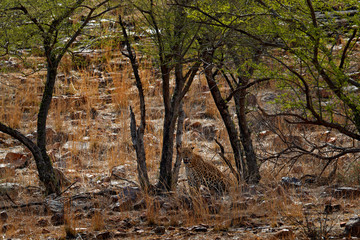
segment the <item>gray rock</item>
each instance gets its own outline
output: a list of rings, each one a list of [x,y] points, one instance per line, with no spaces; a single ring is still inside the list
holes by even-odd
[[[345,224],[345,235],[347,236],[356,237],[360,237],[360,216],[352,218]]]

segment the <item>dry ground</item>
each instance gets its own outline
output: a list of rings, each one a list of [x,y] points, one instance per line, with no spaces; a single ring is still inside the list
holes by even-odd
[[[136,87],[127,61],[118,53],[105,48],[99,52],[83,54],[87,69],[77,69],[67,56],[62,63],[48,120],[48,150],[55,166],[63,172],[73,185],[58,198],[44,200],[43,190],[38,179],[35,164],[29,152],[18,142],[0,133],[0,171],[1,176],[0,189],[1,227],[0,232],[4,239],[59,239],[72,236],[78,239],[176,239],[305,239],[312,234],[331,237],[335,239],[343,239],[343,228],[339,224],[360,213],[357,192],[347,197],[335,197],[335,190],[340,186],[353,186],[359,184],[359,168],[349,156],[339,160],[337,177],[327,184],[318,182],[294,186],[281,183],[281,177],[286,176],[299,178],[307,174],[318,174],[324,163],[315,159],[305,158],[292,165],[288,164],[281,170],[282,163],[263,162],[261,169],[262,179],[259,186],[244,186],[234,189],[230,195],[220,199],[212,199],[205,191],[193,202],[186,193],[187,186],[182,166],[178,191],[163,197],[144,196],[136,190],[136,163],[129,130],[129,105],[139,114]],[[34,139],[36,135],[36,116],[45,80],[45,72],[41,71],[27,76],[22,75],[19,70],[24,70],[22,65],[14,60],[14,64],[8,66],[9,71],[0,74],[0,120]],[[220,139],[225,146],[229,146],[225,130],[204,80],[199,74],[185,100],[186,124],[183,140],[185,144],[194,144],[201,155],[206,159],[213,162],[226,173],[230,174],[218,155],[214,137]],[[146,156],[151,182],[156,183],[161,148],[162,122],[163,113],[160,82],[150,63],[142,61],[141,76],[145,87],[147,110],[147,125],[145,135]],[[257,151],[276,151],[286,146],[262,124],[255,107],[249,116]],[[272,83],[254,89],[252,94],[263,107],[272,108],[267,99],[272,99],[277,93]],[[347,141],[334,133],[324,134],[324,129],[310,129],[312,137],[325,141]],[[56,203],[64,206],[65,224],[56,223]],[[325,206],[334,207],[325,215]],[[279,127],[288,128],[284,122],[279,121]],[[34,57],[32,61],[43,61]]]

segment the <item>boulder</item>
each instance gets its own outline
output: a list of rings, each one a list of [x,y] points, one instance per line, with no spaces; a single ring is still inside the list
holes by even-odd
[[[351,218],[345,225],[345,235],[347,236],[356,237],[360,237],[360,218],[358,215],[357,217]]]

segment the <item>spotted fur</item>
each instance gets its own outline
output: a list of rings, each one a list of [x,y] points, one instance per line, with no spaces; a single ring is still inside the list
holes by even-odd
[[[197,191],[198,191],[201,185],[207,187],[211,192],[216,194],[221,195],[229,191],[230,182],[224,174],[215,166],[212,163],[204,161],[201,156],[194,153],[192,148],[186,147],[180,151],[181,157],[184,163],[187,177],[189,186]]]

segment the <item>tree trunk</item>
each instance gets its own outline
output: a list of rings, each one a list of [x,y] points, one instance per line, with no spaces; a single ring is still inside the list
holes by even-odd
[[[125,26],[120,15],[119,16],[119,21],[122,28],[123,34],[125,39],[125,43],[127,48],[127,53],[122,53],[130,59],[136,82],[140,104],[140,112],[141,116],[140,125],[136,130],[136,122],[134,114],[130,106],[130,111],[131,121],[130,126],[133,145],[135,149],[137,157],[137,163],[138,179],[141,187],[143,191],[147,192],[151,190],[150,185],[147,168],[145,150],[143,138],[146,124],[146,113],[145,100],[143,88],[138,68],[138,65],[135,54],[133,54],[131,45],[126,31]]]
[[[232,119],[226,103],[222,97],[221,93],[215,80],[213,75],[212,68],[212,55],[209,53],[204,53],[204,61],[206,64],[204,67],[205,76],[211,93],[215,103],[225,125],[228,135],[231,146],[233,150],[234,157],[237,170],[241,175],[243,177],[247,175],[245,171],[244,165],[242,157],[241,150],[240,140],[236,128],[235,124]]]
[[[130,106],[130,111],[131,121],[130,125],[132,141],[136,152],[137,160],[137,164],[138,180],[142,189],[146,192],[150,191],[150,185],[148,176],[147,165],[146,167],[145,151],[143,139],[143,131],[141,131],[141,128],[136,129],[136,123],[135,116],[133,112],[131,107]]]
[[[37,122],[37,145],[41,151],[42,159],[35,159],[39,174],[40,180],[44,183],[46,188],[47,194],[56,193],[60,193],[60,182],[56,179],[51,160],[47,153],[46,146],[46,124],[48,112],[51,102],[55,83],[57,72],[58,63],[54,59],[56,57],[49,57],[47,65],[47,76],[45,86],[45,88],[40,105]]]
[[[174,190],[177,184],[178,180],[179,172],[181,164],[182,159],[180,157],[180,152],[179,152],[182,146],[183,125],[184,124],[185,114],[183,110],[183,104],[181,104],[178,120],[177,124],[176,139],[176,144],[177,154],[175,162],[173,169],[172,176],[172,190]]]
[[[247,91],[244,89],[237,92],[234,96],[239,127],[240,133],[240,139],[245,153],[246,159],[247,174],[245,177],[246,183],[257,184],[260,180],[260,175],[255,152],[253,146],[251,137],[251,133],[249,129],[247,124],[246,113],[246,97]]]

